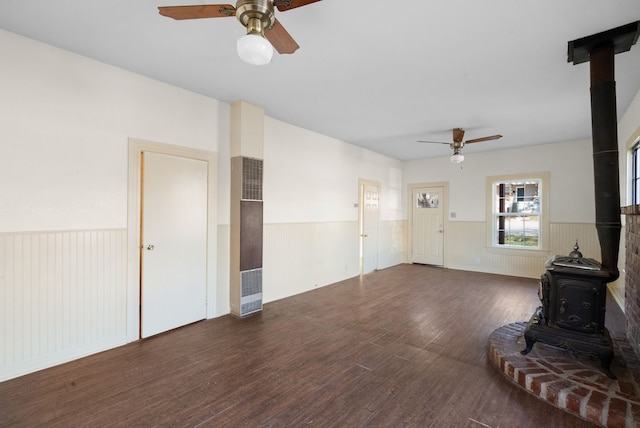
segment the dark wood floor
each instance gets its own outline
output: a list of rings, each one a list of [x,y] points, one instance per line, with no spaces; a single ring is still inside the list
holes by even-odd
[[[353,279],[265,305],[263,313],[245,320],[228,316],[201,322],[168,333],[36,373],[0,383],[0,426],[35,427],[121,426],[126,427],[301,427],[583,427],[589,424],[547,404],[510,383],[487,359],[487,338],[492,331],[503,325],[528,319],[538,305],[536,280],[457,271],[418,265],[401,265],[365,276],[363,280]],[[606,321],[613,335],[623,335],[624,319],[618,307],[610,303]]]

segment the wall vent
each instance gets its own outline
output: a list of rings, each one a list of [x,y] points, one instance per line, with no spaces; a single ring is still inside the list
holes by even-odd
[[[241,291],[240,312],[240,316],[248,315],[248,314],[262,310],[262,268],[250,270],[244,271],[241,272]]]
[[[263,174],[263,160],[259,159],[243,157],[242,160],[242,194],[241,199],[246,200],[262,200]]]
[[[237,316],[242,316],[262,310],[262,302],[263,230],[263,160],[239,156],[231,158],[230,229],[230,266],[232,274],[230,280],[230,299],[231,313]]]

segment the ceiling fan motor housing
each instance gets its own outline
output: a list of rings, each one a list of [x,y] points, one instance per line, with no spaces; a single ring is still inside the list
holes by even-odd
[[[271,29],[275,23],[275,17],[273,3],[269,0],[238,0],[236,6],[236,16],[240,23],[247,28],[247,34],[257,33],[263,35],[263,31],[266,29]]]

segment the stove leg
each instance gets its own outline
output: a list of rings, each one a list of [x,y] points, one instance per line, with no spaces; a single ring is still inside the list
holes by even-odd
[[[524,333],[524,336],[526,344],[526,348],[520,352],[523,356],[529,354],[537,340],[534,334],[527,329],[526,329]]]
[[[600,352],[599,357],[601,362],[602,370],[609,378],[613,379],[617,379],[617,378],[610,370],[610,366],[614,358],[614,354],[613,351],[609,352],[610,351]]]

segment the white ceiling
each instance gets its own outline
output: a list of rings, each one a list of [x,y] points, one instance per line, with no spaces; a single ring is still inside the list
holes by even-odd
[[[451,150],[446,145],[420,144],[415,140],[451,141],[451,128],[464,127],[468,139],[500,133],[503,139],[465,146],[464,153],[590,138],[589,64],[573,65],[567,62],[567,42],[582,37],[640,20],[640,0],[457,0],[437,1],[325,0],[277,14],[277,18],[302,47],[292,55],[277,55],[268,66],[258,67],[245,64],[236,56],[235,43],[245,30],[235,18],[224,18],[178,21],[158,15],[157,6],[211,3],[199,0],[1,0],[0,5],[0,27],[7,30],[229,103],[242,99],[264,107],[268,116],[403,160],[449,155]],[[640,87],[640,44],[615,57],[619,117],[625,111]]]

